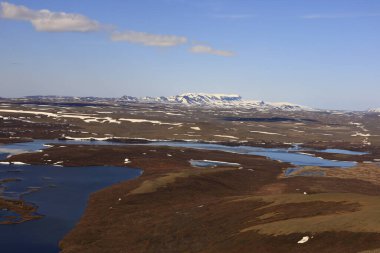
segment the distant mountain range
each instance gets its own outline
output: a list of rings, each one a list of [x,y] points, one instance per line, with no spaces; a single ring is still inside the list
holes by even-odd
[[[261,109],[266,109],[264,110],[272,109],[293,111],[302,110],[313,110],[312,108],[304,106],[294,104],[286,102],[272,103],[262,101],[252,100],[247,100],[243,99],[240,95],[232,94],[218,94],[196,93],[186,93],[179,95],[166,97],[162,96],[160,97],[144,97],[140,98],[129,96],[124,96],[117,100],[119,102],[134,103],[132,102],[149,103],[163,103],[178,104],[190,106],[197,106],[220,107],[226,107],[230,108],[233,107]]]
[[[240,95],[234,94],[219,94],[197,93],[184,93],[184,94],[172,96],[148,97],[140,97],[128,96],[126,95],[119,98],[113,98],[95,97],[91,96],[87,97],[61,96],[57,96],[53,95],[49,96],[27,96],[23,98],[18,98],[13,100],[28,102],[29,103],[33,102],[46,103],[60,103],[64,102],[71,103],[99,103],[103,104],[116,103],[124,104],[125,103],[154,103],[173,104],[191,106],[216,107],[225,108],[241,108],[261,110],[273,110],[296,111],[322,111],[309,107],[286,102],[266,102],[258,100],[251,100],[243,99]],[[380,113],[380,108],[372,109],[366,111],[370,113]],[[325,110],[328,111],[335,111],[333,110]]]

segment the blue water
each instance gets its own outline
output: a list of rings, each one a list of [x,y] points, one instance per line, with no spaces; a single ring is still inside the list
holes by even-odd
[[[300,170],[302,168],[287,168],[284,173],[285,176],[289,176],[293,173]]]
[[[42,219],[35,220],[19,224],[7,225],[0,225],[0,242],[1,252],[8,253],[23,253],[27,252],[40,253],[55,253],[59,252],[58,243],[74,226],[79,220],[85,208],[90,194],[101,189],[119,182],[135,178],[141,175],[141,170],[122,167],[103,166],[93,167],[70,167],[23,165],[0,165],[0,179],[13,178],[19,179],[18,181],[5,183],[2,185],[3,189],[3,196],[10,199],[21,199],[38,206],[38,214],[43,215]],[[11,153],[15,150],[24,150],[30,152],[45,148],[43,145],[45,141],[34,141],[36,142],[14,144],[2,146],[2,148],[10,149]],[[7,215],[15,214],[6,210],[0,210],[0,221],[4,220]],[[115,198],[115,206],[117,201]]]
[[[235,153],[240,154],[246,154],[264,156],[270,159],[284,162],[288,162],[294,165],[299,166],[310,166],[333,167],[342,167],[346,168],[355,166],[357,162],[343,161],[338,161],[325,159],[301,153],[294,152],[294,149],[271,148],[267,148],[244,146],[228,146],[216,144],[204,144],[200,143],[180,142],[154,142],[146,145],[168,146],[175,147],[194,148],[198,149],[215,150]]]
[[[224,162],[204,160],[190,160],[190,164],[195,167],[208,167],[225,166],[239,166],[239,164],[233,163]]]
[[[325,176],[326,173],[323,171],[302,171],[296,175],[299,176],[314,176],[321,177]],[[286,177],[290,177],[293,176],[293,173],[298,171],[303,169],[301,168],[289,168],[285,170],[284,174]]]
[[[0,212],[0,222],[7,222],[5,221],[17,222],[21,220],[21,219],[20,215],[16,213],[6,209],[1,209]],[[11,217],[13,218],[10,218]]]
[[[35,140],[31,142],[22,143],[18,143],[8,144],[0,146],[0,160],[10,154],[18,154],[28,152],[36,152],[36,151],[45,149],[50,147],[44,145],[50,143],[64,146],[67,145],[71,144],[92,145],[123,145],[122,143],[118,143],[103,141],[95,141],[79,140],[81,141],[73,140]]]
[[[363,152],[347,150],[339,149],[324,149],[326,150],[321,150],[317,152],[332,153],[338,154],[355,155],[364,155],[369,153],[367,152]]]

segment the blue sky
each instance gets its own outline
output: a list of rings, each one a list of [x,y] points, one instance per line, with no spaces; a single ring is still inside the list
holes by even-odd
[[[351,109],[363,109],[380,107],[380,1],[376,0],[109,0],[83,0],[79,1],[55,0],[24,1],[16,0],[4,2],[0,2],[0,80],[1,96],[49,95],[104,96],[111,97],[124,95],[145,96],[173,95],[186,92],[237,93],[247,98],[269,101],[287,101],[322,108]]]

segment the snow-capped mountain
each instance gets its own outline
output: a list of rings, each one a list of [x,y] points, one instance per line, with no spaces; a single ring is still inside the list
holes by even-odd
[[[380,108],[376,108],[368,110],[368,112],[375,113],[380,113]]]
[[[185,94],[169,97],[169,101],[183,104],[194,105],[216,105],[221,104],[241,102],[242,100],[241,96],[240,95],[232,94],[215,94],[195,93],[185,93]]]
[[[196,93],[186,93],[184,94],[167,97],[145,97],[139,98],[128,96],[124,96],[119,99],[118,98],[118,102],[134,102],[157,103],[163,103],[180,104],[190,106],[198,106],[221,107],[228,107],[247,108],[267,110],[271,109],[278,110],[296,111],[303,110],[312,110],[311,108],[290,103],[284,102],[271,103],[262,101],[252,100],[247,100],[243,99],[240,95],[234,94],[218,94]]]
[[[139,102],[139,99],[136,97],[130,96],[124,95],[126,96],[122,96],[119,100],[118,98],[118,101],[127,102]]]

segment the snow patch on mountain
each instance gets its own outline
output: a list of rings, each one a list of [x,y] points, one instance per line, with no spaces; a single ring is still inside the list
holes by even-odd
[[[163,103],[178,104],[190,106],[206,106],[211,107],[244,108],[262,110],[271,110],[269,109],[278,110],[294,111],[305,110],[314,110],[308,107],[290,103],[286,102],[277,102],[273,103],[256,100],[247,100],[243,99],[240,95],[234,94],[218,94],[196,93],[185,93],[183,94],[174,96],[166,97],[145,97],[139,98],[128,96],[124,96],[119,99],[118,98],[118,102],[134,102],[157,103]]]
[[[136,97],[130,96],[124,96],[120,99],[124,102],[137,102],[140,100]]]
[[[241,96],[234,94],[216,94],[196,93],[186,93],[184,94],[170,97],[167,99],[171,102],[175,102],[184,104],[195,105],[193,104],[200,105],[211,105],[211,104],[215,105],[223,103],[226,103],[241,102],[242,100]]]
[[[368,110],[368,112],[375,113],[380,113],[380,108],[376,108]]]

